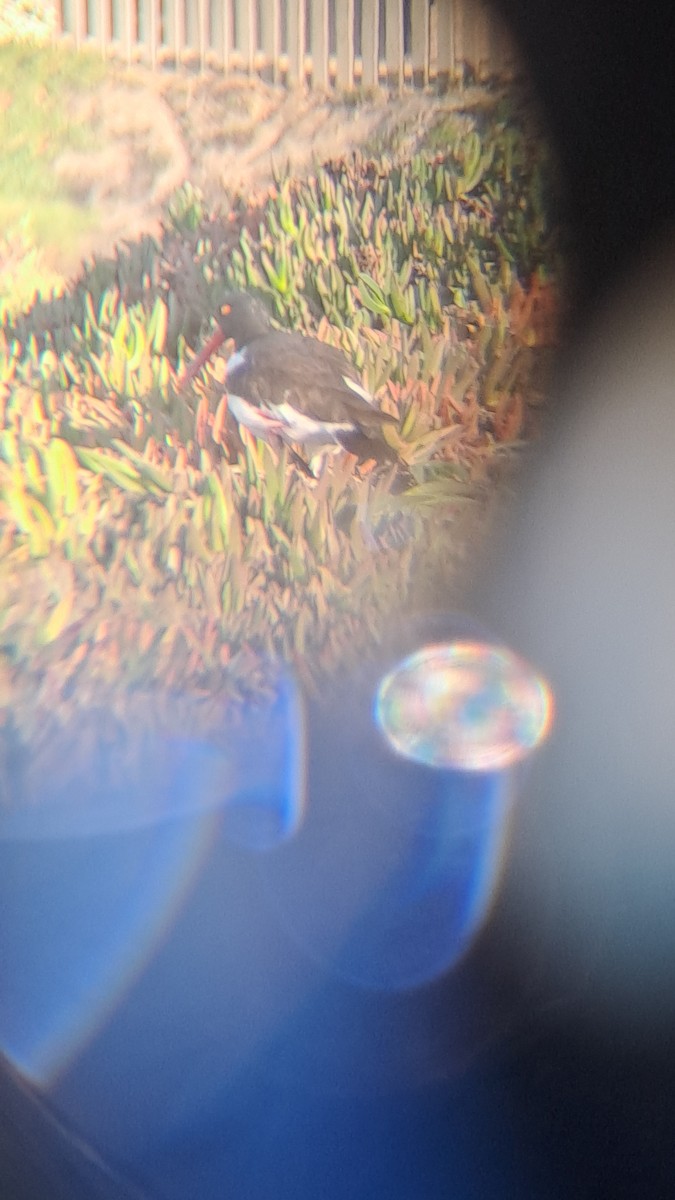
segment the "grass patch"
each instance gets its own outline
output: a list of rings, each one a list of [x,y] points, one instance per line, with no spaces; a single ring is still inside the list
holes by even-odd
[[[7,232],[25,223],[25,233],[32,243],[39,247],[48,261],[52,261],[52,254],[64,249],[69,250],[75,247],[84,230],[95,226],[95,213],[76,206],[66,198],[56,197],[36,205],[33,212],[16,199],[0,197],[0,227]],[[54,235],[54,230],[58,231],[58,239]]]
[[[59,294],[64,286],[60,275],[52,269],[43,252],[35,245],[27,218],[18,218],[11,224],[2,220],[2,211],[0,205],[0,225],[5,231],[0,240],[0,320],[9,319],[13,313],[28,311],[31,304],[50,294]]]
[[[101,60],[86,54],[74,55],[69,50],[52,47],[33,47],[9,43],[0,46],[0,125],[2,164],[0,175],[0,196],[25,195],[27,201],[50,198],[59,194],[58,185],[50,168],[60,153],[69,148],[84,148],[93,143],[94,136],[85,123],[72,119],[70,102],[73,96],[87,92],[105,79],[107,70]]]
[[[54,254],[75,247],[84,230],[95,218],[74,201],[55,173],[54,165],[60,154],[70,149],[82,150],[94,144],[94,133],[85,123],[72,118],[71,101],[102,82],[107,72],[99,59],[86,54],[76,56],[64,49],[9,43],[0,45],[0,227],[5,232],[0,247],[0,280],[5,304],[23,306],[36,291],[42,295],[58,282]],[[16,288],[16,250],[23,242],[27,259],[20,271],[21,285]]]

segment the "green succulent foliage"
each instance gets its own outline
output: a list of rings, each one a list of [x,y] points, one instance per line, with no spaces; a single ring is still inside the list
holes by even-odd
[[[456,409],[482,388],[488,409],[491,395],[512,388],[521,354],[509,331],[504,300],[514,279],[551,254],[552,231],[537,171],[521,138],[502,125],[410,160],[358,157],[318,166],[305,181],[283,178],[254,206],[234,196],[228,216],[207,216],[201,197],[187,186],[173,199],[162,236],[119,246],[113,259],[91,261],[65,296],[36,302],[26,314],[4,314],[0,326],[0,626],[0,643],[13,670],[53,671],[62,689],[77,679],[136,678],[171,685],[222,686],[223,670],[232,693],[243,694],[252,679],[251,657],[273,654],[309,663],[318,677],[373,640],[413,590],[419,565],[414,550],[432,545],[476,493],[468,463],[443,455],[459,428],[441,417],[440,397],[451,392]],[[389,472],[362,478],[338,458],[311,484],[288,456],[245,435],[238,455],[228,458],[216,433],[219,395],[181,386],[180,378],[188,352],[205,332],[225,291],[256,288],[281,326],[322,338],[343,349],[399,423],[387,436],[415,481],[397,495]],[[533,228],[509,214],[516,194]]]
[[[200,190],[187,181],[176,190],[167,205],[167,216],[169,221],[178,232],[193,232],[198,229],[206,214],[203,197]]]

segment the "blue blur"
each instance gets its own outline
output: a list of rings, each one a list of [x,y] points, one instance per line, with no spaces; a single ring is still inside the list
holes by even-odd
[[[403,770],[399,759],[396,768],[405,776],[410,790],[403,794],[388,789],[385,777],[375,792],[344,788],[338,805],[311,808],[299,834],[259,862],[260,875],[269,896],[271,913],[324,971],[362,987],[395,991],[425,984],[456,964],[465,952],[487,914],[499,875],[511,801],[508,775],[449,772],[416,766]]]
[[[0,815],[0,1047],[24,1073],[42,1084],[54,1079],[123,1002],[127,991],[168,935],[214,844],[221,836],[253,853],[267,850],[295,832],[303,814],[302,773],[303,739],[302,714],[293,680],[281,675],[270,703],[250,709],[239,728],[219,737],[217,745],[195,736],[144,734],[142,759],[133,772],[109,770],[110,745],[102,713],[101,740],[70,776],[68,789],[45,777],[41,796],[20,796],[24,802],[4,809]]]
[[[177,731],[168,733],[162,727],[145,729],[134,746],[135,757],[130,765],[125,759],[129,744],[123,732],[112,742],[110,729],[115,723],[101,705],[93,751],[75,765],[67,779],[41,774],[16,781],[17,802],[0,808],[0,840],[39,841],[50,838],[70,839],[157,826],[164,821],[232,807],[233,838],[254,848],[263,848],[291,835],[302,818],[303,798],[299,783],[304,752],[302,707],[292,675],[277,668],[271,699],[244,707],[235,724],[225,701],[217,739]],[[177,696],[177,702],[198,724],[200,701]],[[153,693],[147,693],[148,706],[154,705]]]
[[[169,822],[156,829],[139,831],[134,835],[0,843],[0,907],[4,915],[0,928],[0,955],[2,978],[0,985],[0,1041],[3,1050],[26,1075],[43,1084],[51,1080],[83,1046],[112,1011],[142,967],[187,892],[208,839],[208,823]]]

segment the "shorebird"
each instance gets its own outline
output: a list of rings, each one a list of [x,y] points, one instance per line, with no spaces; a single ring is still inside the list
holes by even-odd
[[[396,425],[396,417],[381,411],[361,382],[357,370],[342,351],[301,333],[276,330],[262,302],[246,293],[227,294],[216,317],[218,328],[186,370],[184,381],[191,381],[226,339],[234,339],[235,351],[228,360],[226,383],[229,409],[237,421],[261,439],[305,447],[310,455],[340,447],[363,458],[392,463],[399,461],[396,453],[384,439],[382,431],[385,425]]]

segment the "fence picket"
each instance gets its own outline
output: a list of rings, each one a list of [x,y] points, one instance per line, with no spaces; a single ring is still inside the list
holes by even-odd
[[[354,0],[341,0],[335,11],[336,37],[337,76],[336,82],[339,86],[347,88],[354,86],[354,67],[355,63],[354,42],[355,23]]]
[[[100,47],[102,56],[105,58],[112,38],[112,14],[110,4],[103,0],[98,0],[96,15],[97,26],[95,35]]]
[[[455,5],[452,0],[436,0],[436,32],[437,52],[436,57],[437,77],[439,82],[442,86],[449,82],[452,75],[454,64],[459,62],[455,37]]]
[[[427,4],[413,4],[411,6],[411,51],[412,81],[415,87],[425,87],[429,80],[430,54],[430,14]]]
[[[379,77],[379,0],[362,0],[361,17],[361,46],[362,74],[361,79],[364,86],[368,87],[377,86]]]
[[[287,57],[288,61],[287,80],[288,84],[296,84],[304,78],[304,57],[305,9],[304,0],[296,0],[296,2],[287,5]]]
[[[136,30],[132,27],[135,23],[133,18],[138,15],[133,10],[133,0],[124,0],[123,9],[123,39],[124,55],[127,61],[127,65],[131,65],[132,55],[132,47],[135,40],[135,36]]]
[[[280,74],[281,40],[281,15],[280,0],[263,0],[260,9],[260,17],[259,40],[264,62],[264,69],[270,73],[273,82],[277,82]]]
[[[249,0],[236,0],[235,11],[236,45],[232,48],[236,53],[237,59],[248,73],[253,72],[257,35],[257,6]]]
[[[404,7],[399,0],[385,0],[385,56],[387,67],[387,75],[389,84],[401,89],[404,81]]]
[[[329,15],[328,0],[310,0],[310,50],[312,66],[312,86],[324,89],[329,86],[329,56],[330,52],[329,35]]]
[[[86,38],[88,29],[88,19],[87,4],[86,0],[74,0],[73,9],[73,27],[72,32],[74,36],[76,48],[80,49]]]

